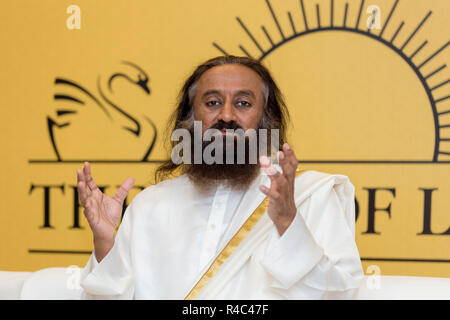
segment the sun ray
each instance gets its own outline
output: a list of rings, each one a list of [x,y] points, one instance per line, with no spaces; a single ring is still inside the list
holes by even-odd
[[[213,46],[223,53],[224,55],[228,56],[229,54],[216,43],[214,41],[213,44],[212,42]]]
[[[389,23],[394,11],[395,11],[396,8],[399,1],[400,0],[395,0],[395,2],[385,22],[379,35],[380,39],[381,38],[388,24]]]
[[[404,24],[404,22],[403,20],[392,37],[390,41],[391,45],[399,33],[402,28]]]
[[[450,113],[450,110],[445,110],[447,111],[439,112],[438,114],[439,116]]]
[[[333,27],[334,21],[334,0],[330,0],[330,27]]]
[[[261,27],[263,31],[270,43],[271,43],[272,47],[276,46],[275,45],[266,29],[264,26],[261,26]]]
[[[447,81],[442,82],[439,84],[435,86],[430,89],[432,91],[441,87],[450,82],[450,79],[445,80]]]
[[[445,44],[434,53],[426,59],[423,63],[418,66],[418,69],[422,68],[423,66],[436,56],[446,48],[450,43],[450,41],[449,41]]]
[[[358,15],[355,27],[355,29],[358,29],[359,27],[360,19],[365,0],[361,0],[361,2]]]
[[[424,77],[425,81],[426,80],[434,75],[445,68],[446,68],[446,64],[443,65],[435,70],[431,72],[431,73]]]
[[[345,6],[344,16],[343,25],[344,29],[346,26],[346,22],[348,10],[348,3],[346,3]]]
[[[294,36],[297,33],[296,30],[293,19],[292,20],[292,16],[290,12],[289,11],[287,12],[288,16],[293,32]]]
[[[308,30],[309,30],[309,29],[306,16],[304,6],[303,0],[300,0],[300,2],[303,18],[305,26],[305,29]]]
[[[242,45],[239,45],[239,47],[244,53],[247,57],[252,58],[253,58],[248,52]]]
[[[319,30],[321,27],[321,25],[320,20],[321,22],[320,15],[320,9],[319,4],[316,4],[316,10],[317,22]]]
[[[285,40],[286,39],[280,25],[276,16],[269,1],[270,0],[266,0],[266,3],[276,24],[281,36],[282,36],[283,40]]]
[[[448,96],[445,96],[435,100],[436,103],[438,103],[446,100],[450,98],[450,95],[446,95]]]
[[[264,51],[257,41],[238,16],[236,18],[238,22],[250,38],[257,47],[261,52],[263,55]]]
[[[432,13],[432,11],[429,11],[422,21],[420,23],[415,29],[411,35],[408,38],[405,42],[400,49],[402,52],[405,47],[410,41],[422,26],[430,16]]]
[[[409,56],[409,59],[412,60],[415,55],[429,42],[426,40]]]

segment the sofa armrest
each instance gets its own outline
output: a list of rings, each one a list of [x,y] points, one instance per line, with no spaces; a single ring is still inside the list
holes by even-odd
[[[385,275],[379,276],[371,275],[373,276],[364,276],[359,289],[356,299],[361,300],[379,300],[383,299],[390,300],[426,300],[430,299],[437,300],[450,300],[450,278],[425,277],[403,276],[389,276]]]
[[[32,272],[3,271],[0,271],[0,300],[15,300],[20,298],[20,296],[24,282],[32,273]]]
[[[70,268],[46,268],[33,272],[24,282],[20,296],[20,299],[25,300],[77,300],[81,299],[82,289],[79,285],[80,281],[81,269],[76,267]]]

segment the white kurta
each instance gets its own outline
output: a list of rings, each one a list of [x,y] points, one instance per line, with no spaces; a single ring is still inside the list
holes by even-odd
[[[270,186],[270,179],[261,171],[248,190],[241,192],[221,186],[208,193],[200,193],[185,175],[149,187],[137,194],[127,209],[116,236],[114,246],[99,264],[96,260],[94,251],[82,272],[81,283],[84,299],[183,299],[204,271],[266,196],[257,188],[261,185]],[[308,170],[298,175],[295,181],[295,197],[298,214],[281,238],[270,219],[269,231],[265,233],[261,243],[232,275],[221,286],[214,295],[208,295],[207,299],[297,299],[350,298],[355,294],[363,275],[359,254],[354,238],[355,215],[354,198],[354,187],[346,176]]]

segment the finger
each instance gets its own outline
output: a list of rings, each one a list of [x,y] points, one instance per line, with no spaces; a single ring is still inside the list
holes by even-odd
[[[295,172],[297,171],[298,165],[298,160],[292,148],[286,143],[283,146],[283,152],[285,156],[286,162],[288,162],[290,165],[292,169],[292,170],[290,173],[292,178],[295,179]]]
[[[297,159],[293,150],[289,145],[288,143],[285,143],[282,148],[285,155],[286,160],[290,162],[290,164],[296,168],[297,168],[298,164],[298,159]]]
[[[271,163],[269,158],[266,156],[261,156],[259,159],[260,166],[264,168],[265,168],[269,167]]]
[[[265,156],[261,156],[259,160],[260,164],[260,165],[266,173],[266,174],[271,175],[269,176],[275,175],[280,172],[272,165],[272,164],[269,158]]]
[[[276,191],[271,188],[269,188],[263,185],[262,184],[259,188],[261,192],[262,192],[271,199],[276,200],[278,200],[280,198],[280,194]]]
[[[77,176],[77,183],[81,181],[85,181],[85,179],[83,171],[79,169],[76,170]]]
[[[273,187],[278,190],[279,188],[283,188],[284,184],[288,181],[287,180],[282,173],[277,170],[270,162],[270,161],[267,157],[263,156],[260,159],[261,166],[265,173],[267,174],[271,181],[271,187]]]
[[[260,165],[264,171],[271,179],[274,178],[276,179],[280,174],[280,173],[271,163],[269,159],[265,156],[261,156],[260,159]]]
[[[128,194],[134,184],[134,179],[130,177],[123,182],[119,189],[114,196],[114,199],[120,202],[121,203],[124,201]]]
[[[91,175],[91,170],[89,162],[85,162],[84,165],[84,173],[86,181],[87,186],[89,187],[91,191],[93,191],[97,189],[97,186]]]
[[[86,189],[86,184],[83,172],[82,171],[78,169],[76,172],[77,172],[77,185],[78,193],[80,200],[80,201],[83,205],[85,203],[87,198],[90,194],[90,189],[89,191],[87,187]]]
[[[78,193],[80,201],[82,206],[85,207],[89,195],[87,190],[86,185],[84,181],[79,181],[77,185]]]
[[[297,167],[298,166],[293,165],[291,161],[288,159],[283,151],[277,151],[277,156],[279,164],[282,169],[283,174],[286,178],[287,179],[291,181],[295,178],[295,174]]]

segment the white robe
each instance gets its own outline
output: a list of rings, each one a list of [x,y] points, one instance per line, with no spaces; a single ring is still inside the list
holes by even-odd
[[[265,197],[259,189],[260,185],[270,186],[270,179],[262,171],[245,193],[218,188],[212,195],[200,194],[185,175],[149,187],[139,193],[127,208],[116,236],[114,246],[101,262],[97,263],[94,251],[80,276],[84,299],[183,299],[216,256]],[[250,233],[260,232],[256,237],[246,239],[256,239],[253,247],[236,251],[226,262],[199,295],[198,299],[350,299],[355,295],[363,275],[360,259],[354,236],[355,218],[354,187],[346,176],[309,170],[298,175],[295,181],[295,198],[297,213],[292,223],[281,237],[266,213]]]

